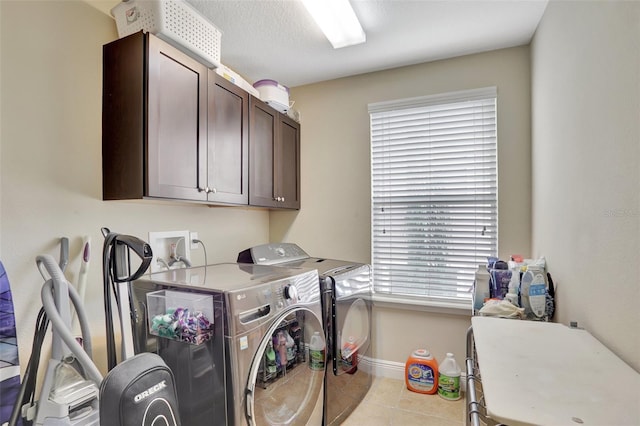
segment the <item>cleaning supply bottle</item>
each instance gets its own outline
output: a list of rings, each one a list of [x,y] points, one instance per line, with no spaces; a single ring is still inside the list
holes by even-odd
[[[274,350],[272,341],[269,341],[268,344],[267,349],[265,353],[266,363],[266,369],[268,374],[272,374],[276,372],[277,370],[276,355]]]
[[[444,361],[439,366],[438,393],[442,398],[449,400],[457,400],[461,398],[460,389],[460,383],[461,369],[457,363],[452,353],[447,353]]]
[[[354,336],[349,336],[347,343],[343,347],[341,353],[342,368],[349,374],[354,374],[357,370],[357,364],[358,360],[357,347]]]
[[[532,312],[537,318],[544,318],[546,311],[546,283],[542,271],[535,271],[534,277],[529,287],[529,301]]]
[[[432,356],[428,350],[424,349],[416,349],[406,361],[405,370],[405,380],[407,389],[414,392],[426,394],[435,394],[438,389],[438,364],[436,359]]]
[[[288,361],[287,358],[286,342],[286,338],[283,331],[279,331],[277,335],[278,341],[278,349],[279,361],[281,366],[286,366]]]
[[[524,309],[528,319],[542,318],[546,311],[546,284],[541,270],[529,266],[523,275],[520,285],[520,293],[521,305]]]
[[[486,265],[479,265],[475,273],[475,276],[473,288],[473,310],[477,312],[483,307],[485,299],[490,299],[490,276],[488,271]]]
[[[317,370],[321,371],[325,369],[325,343],[323,338],[320,334],[320,332],[315,332],[311,339],[309,346],[309,365],[312,370]]]

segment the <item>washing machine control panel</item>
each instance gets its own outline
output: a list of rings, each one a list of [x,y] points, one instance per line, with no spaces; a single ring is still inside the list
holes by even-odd
[[[283,295],[285,299],[286,300],[290,300],[294,302],[297,301],[298,297],[298,292],[296,287],[292,284],[288,284],[283,287]]]
[[[320,303],[319,277],[316,270],[301,269],[297,274],[285,277],[280,277],[274,281],[266,282],[256,286],[235,291],[230,294],[229,300],[231,304],[230,311],[241,313],[244,319],[243,324],[248,324],[247,319],[253,320],[267,316],[272,317],[282,311],[297,305],[311,305]]]
[[[286,282],[283,282],[275,284],[274,293],[276,295],[275,302],[275,307],[278,311],[288,306],[298,303],[299,297],[297,288],[294,284]]]
[[[250,263],[262,265],[274,265],[299,260],[308,259],[309,255],[297,245],[292,243],[273,243],[256,246],[245,250],[239,253],[238,258],[238,262],[243,263]]]

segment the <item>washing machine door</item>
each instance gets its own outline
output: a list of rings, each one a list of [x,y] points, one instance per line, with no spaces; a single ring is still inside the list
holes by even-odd
[[[311,355],[318,347],[318,337],[324,345],[324,335],[321,318],[313,311],[300,307],[288,311],[276,319],[265,334],[258,348],[250,369],[246,392],[246,413],[248,424],[257,426],[276,425],[322,425],[323,389],[326,357],[325,351],[321,351],[321,357],[311,362]]]
[[[332,309],[332,316],[334,324],[332,332],[332,341],[336,343],[332,345],[333,373],[338,375],[355,372],[359,361],[368,350],[371,343],[371,304],[370,269],[368,265],[363,266],[346,274],[333,276]]]

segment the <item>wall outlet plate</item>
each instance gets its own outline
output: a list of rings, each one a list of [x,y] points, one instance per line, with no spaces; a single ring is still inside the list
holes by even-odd
[[[198,233],[196,232],[190,232],[189,238],[191,251],[199,248],[199,243],[194,243],[193,240],[197,240],[198,238]]]
[[[171,255],[172,245],[175,245],[175,254],[190,261],[191,260],[190,251],[191,247],[190,240],[190,234],[188,230],[182,231],[173,231],[149,232],[149,243],[153,252],[153,258],[150,267],[151,273],[173,269],[183,268],[187,266],[181,262],[176,262],[171,265]]]

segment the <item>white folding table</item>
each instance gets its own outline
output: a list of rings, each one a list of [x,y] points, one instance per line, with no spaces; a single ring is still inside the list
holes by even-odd
[[[640,425],[640,374],[628,365],[585,330],[568,327],[562,324],[486,317],[472,317],[472,338],[468,339],[468,344],[475,345],[475,351],[468,347],[467,352],[473,354],[467,360],[468,391],[475,397],[474,381],[481,381],[482,405],[480,416],[485,424],[505,424],[510,426],[541,425],[590,425],[607,426]],[[478,402],[467,399],[468,424],[479,424],[477,414]]]

